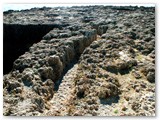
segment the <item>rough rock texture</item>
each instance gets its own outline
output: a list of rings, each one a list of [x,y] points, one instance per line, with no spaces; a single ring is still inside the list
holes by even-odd
[[[29,116],[155,116],[155,33],[155,13],[154,8],[136,7],[92,6],[60,8],[34,8],[30,10],[16,11],[9,11],[4,13],[4,24],[12,26],[16,24],[25,25],[54,25],[53,29],[43,36],[39,42],[32,45],[27,52],[14,61],[12,71],[3,77],[3,85],[4,115]]]
[[[19,56],[23,54],[27,51],[28,51],[29,47],[30,47],[35,43],[39,42],[42,38],[42,37],[56,26],[52,25],[39,25],[33,24],[33,25],[15,24],[8,24],[4,23],[3,25],[4,31],[4,36],[3,49],[4,53],[3,56],[3,60],[5,61],[3,65],[4,65],[3,74],[6,74],[11,71],[12,67],[13,67],[13,63]]]

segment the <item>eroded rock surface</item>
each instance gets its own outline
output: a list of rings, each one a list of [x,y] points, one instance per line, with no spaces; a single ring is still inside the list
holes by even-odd
[[[82,7],[58,8],[35,8],[30,10],[16,11],[9,11],[4,13],[4,24],[14,25],[15,24],[22,24],[26,25],[30,24],[35,25],[54,25],[53,29],[43,36],[41,41],[34,44],[22,55],[14,61],[12,71],[3,77],[3,93],[4,107],[3,115],[30,116],[155,116],[155,13],[154,8],[136,7],[92,6]]]

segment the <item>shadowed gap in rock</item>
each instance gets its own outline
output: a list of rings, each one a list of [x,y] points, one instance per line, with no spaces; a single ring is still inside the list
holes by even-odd
[[[61,76],[57,82],[55,82],[54,91],[58,91],[59,87],[62,82],[63,78],[68,71],[69,70],[72,68],[73,68],[74,65],[78,62],[78,58],[75,58],[72,62],[67,65],[63,71],[62,75]]]
[[[35,43],[39,42],[45,34],[46,34],[51,30],[54,28],[59,28],[62,26],[50,25],[34,25],[30,24],[30,25],[10,24],[3,24],[3,59],[3,74],[7,74],[8,73],[12,70],[13,64],[13,63],[19,56],[23,54],[30,49],[28,48],[30,47]]]
[[[111,97],[103,99],[100,99],[100,103],[106,105],[111,105],[113,103],[118,103],[118,102],[120,98],[119,96],[111,96]]]

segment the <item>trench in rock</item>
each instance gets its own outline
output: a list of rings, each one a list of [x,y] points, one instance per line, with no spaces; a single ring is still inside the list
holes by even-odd
[[[3,24],[3,74],[7,74],[8,73],[12,70],[13,64],[13,63],[18,57],[22,55],[27,51],[29,50],[29,46],[30,47],[35,43],[39,42],[45,34],[46,34],[51,30],[55,28],[61,28],[61,26],[51,25],[48,24],[44,25],[31,25],[33,24],[28,25],[12,24]]]
[[[3,37],[4,35],[3,42],[3,74],[7,74],[8,73],[12,70],[13,64],[13,63],[18,57],[22,55],[27,51],[29,50],[29,46],[30,47],[35,43],[37,43],[41,41],[43,36],[45,35],[51,30],[55,28],[63,29],[63,26],[51,25],[48,24],[44,25],[35,25],[29,24],[29,25],[11,24],[3,24]],[[59,88],[59,84],[60,85],[63,79],[63,78],[68,71],[69,70],[77,63],[81,54],[77,54],[73,60],[67,65],[58,81],[55,83],[55,87],[54,89],[56,92]]]
[[[58,82],[53,83],[55,84],[54,89],[54,91],[58,91],[60,84],[61,84],[64,77],[67,73],[67,72],[73,68],[75,64],[77,64],[81,55],[83,52],[81,53],[76,55],[74,59],[65,67],[61,76],[57,81]],[[83,50],[84,51],[87,47]],[[92,44],[91,42],[90,44]]]
[[[78,63],[78,59],[74,59],[71,63],[69,63],[63,71],[62,75],[61,76],[57,82],[55,82],[54,91],[58,91],[59,87],[62,82],[63,78],[70,69],[72,69],[75,64]]]

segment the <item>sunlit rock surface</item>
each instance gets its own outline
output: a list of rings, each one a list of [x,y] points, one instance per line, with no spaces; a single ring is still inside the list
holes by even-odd
[[[6,116],[91,116],[155,116],[155,30],[155,7],[136,7],[126,6],[122,7],[106,6],[78,6],[80,7],[34,8],[29,10],[17,11],[10,11],[4,12],[4,66],[3,89],[3,114]]]

